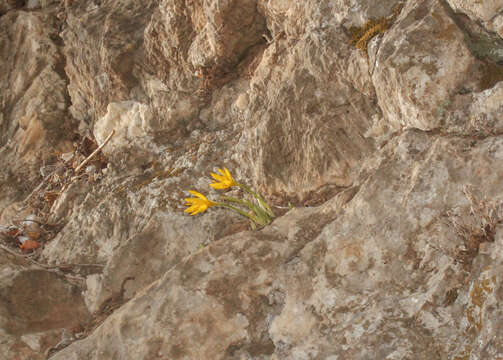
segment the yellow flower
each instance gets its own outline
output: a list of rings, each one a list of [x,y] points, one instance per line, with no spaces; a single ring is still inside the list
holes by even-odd
[[[230,173],[227,168],[222,169],[218,169],[218,171],[221,175],[216,174],[211,172],[211,176],[217,181],[209,185],[215,189],[225,189],[231,187],[240,185],[232,178],[232,176]]]
[[[184,205],[189,206],[185,211],[191,215],[195,215],[199,213],[203,212],[212,206],[216,205],[218,204],[208,199],[202,194],[192,190],[188,191],[197,198],[185,198],[186,204]]]

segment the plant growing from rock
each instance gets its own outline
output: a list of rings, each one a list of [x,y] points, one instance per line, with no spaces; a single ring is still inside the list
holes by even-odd
[[[213,201],[209,199],[204,195],[194,190],[188,190],[195,198],[185,198],[185,205],[189,206],[185,211],[192,216],[205,211],[210,207],[222,207],[230,209],[249,219],[252,230],[270,223],[274,219],[275,215],[269,206],[259,194],[247,186],[243,184],[236,182],[227,168],[217,170],[219,174],[210,173],[214,180],[210,185],[213,189],[220,190],[227,189],[233,187],[239,187],[251,196],[251,200],[238,198],[227,196],[222,196],[220,201]]]
[[[393,24],[400,13],[405,3],[399,3],[394,7],[393,12],[390,16],[377,19],[371,19],[365,23],[362,27],[359,28],[353,27],[350,29],[351,35],[350,43],[360,50],[364,51],[368,55],[367,47],[369,42],[377,35],[385,33]]]
[[[503,221],[503,204],[485,199],[479,200],[475,197],[472,186],[464,186],[463,192],[470,203],[470,218],[462,220],[457,216],[452,213],[448,214],[458,236],[462,239],[464,248],[459,251],[457,255],[457,259],[466,264],[470,264],[479,251],[480,244],[486,242],[493,242],[496,230],[496,226]]]

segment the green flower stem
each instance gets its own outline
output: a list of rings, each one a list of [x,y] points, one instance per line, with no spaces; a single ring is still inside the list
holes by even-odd
[[[223,196],[222,195],[221,199],[231,202],[233,202],[249,208],[256,216],[256,222],[261,225],[263,225],[267,224],[271,222],[272,218],[263,208],[247,200],[239,199],[233,197]]]
[[[220,202],[217,202],[215,206],[223,207],[231,209],[248,218],[254,222],[258,224],[261,224],[259,219],[257,219],[257,217],[247,213],[244,211],[238,208],[228,204]]]
[[[271,222],[272,218],[262,207],[258,206],[253,206],[253,210],[259,219],[261,219],[262,224],[267,224]]]
[[[247,207],[251,209],[249,210],[252,210],[253,205],[250,201],[239,199],[233,197],[225,196],[221,196],[221,199],[224,200],[239,204]]]
[[[274,218],[275,216],[272,210],[271,209],[258,193],[255,192],[251,189],[245,185],[243,184],[238,183],[237,185],[250,194],[254,197],[256,198],[259,203],[264,209],[271,218]]]

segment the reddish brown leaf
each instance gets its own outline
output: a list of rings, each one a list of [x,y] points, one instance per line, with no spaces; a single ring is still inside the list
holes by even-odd
[[[19,247],[23,250],[30,250],[38,248],[40,245],[37,241],[28,239]]]

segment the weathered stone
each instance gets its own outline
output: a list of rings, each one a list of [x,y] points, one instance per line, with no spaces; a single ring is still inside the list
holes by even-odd
[[[326,185],[347,186],[351,184],[360,160],[373,149],[373,141],[364,137],[371,125],[370,118],[378,113],[372,101],[372,94],[362,95],[351,82],[346,65],[351,51],[348,38],[339,31],[328,30],[324,33],[310,34],[297,41],[279,40],[271,44],[265,52],[252,80],[247,96],[249,102],[248,107],[241,115],[245,122],[245,129],[240,142],[241,150],[244,155],[243,164],[248,164],[255,180],[265,191],[283,193],[289,195],[297,194],[301,199],[310,191],[317,190]],[[308,151],[295,150],[305,146]]]
[[[483,77],[482,64],[473,56],[465,42],[465,34],[439,0],[427,1],[414,1],[406,4],[395,24],[383,37],[376,54],[371,60],[376,62],[373,79],[380,105],[386,119],[395,129],[408,128],[415,128],[426,130],[457,128],[464,128],[466,124],[463,116],[455,117],[450,122],[445,119],[449,113],[461,112],[469,104],[464,94],[485,90],[480,83]],[[459,104],[458,108],[451,104]]]
[[[208,3],[194,2],[185,4],[178,0],[166,0],[161,2],[159,9],[155,14],[148,30],[148,43],[151,54],[157,59],[159,65],[166,64],[158,69],[161,79],[169,76],[170,83],[180,77],[189,80],[188,84],[175,83],[180,90],[189,85],[200,82],[196,77],[202,77],[204,81],[212,82],[215,75],[222,75],[231,71],[246,56],[246,52],[255,45],[265,41],[262,36],[266,31],[264,18],[257,10],[257,0],[231,1],[224,1],[218,0]],[[162,71],[167,67],[167,72]]]
[[[481,21],[487,23],[497,17],[503,10],[503,4],[498,0],[491,0],[480,2],[481,1],[459,0],[447,0],[450,5],[455,11],[464,13],[469,16],[472,20],[477,21]]]
[[[19,11],[15,9],[0,17],[0,66],[3,70],[0,74],[0,152],[3,166],[0,170],[0,217],[3,217],[4,209],[27,195],[27,191],[35,186],[40,177],[40,169],[45,161],[49,161],[54,153],[68,151],[72,148],[70,143],[72,124],[66,117],[69,98],[66,91],[67,81],[63,68],[65,61],[60,52],[61,42],[56,30],[57,20],[53,10],[43,13]]]
[[[192,230],[189,236],[186,232],[188,228],[192,228],[194,219],[188,219],[177,214],[167,213],[157,213],[150,218],[148,223],[143,227],[141,232],[134,232],[132,236],[118,246],[108,258],[109,260],[93,291],[86,294],[86,301],[90,310],[95,311],[112,295],[122,291],[125,300],[132,298],[137,292],[161,277],[171,268],[175,266],[180,260],[197,251],[227,232],[231,230],[227,223],[231,219],[227,217],[222,221],[213,216],[197,221],[200,225]],[[122,283],[128,277],[132,279]]]
[[[452,358],[465,352],[474,341],[481,345],[470,349],[472,356],[498,354],[501,335],[488,329],[497,329],[499,309],[490,305],[499,303],[501,260],[497,255],[503,243],[499,229],[494,239],[488,238],[479,245],[482,252],[468,261],[461,256],[464,244],[447,216],[452,209],[468,215],[470,204],[463,192],[463,186],[469,184],[498,204],[500,170],[493,172],[503,150],[503,143],[498,139],[483,140],[473,145],[471,140],[440,138],[413,131],[393,140],[383,152],[389,156],[367,166],[375,169],[359,188],[341,195],[321,207],[291,212],[260,232],[235,235],[217,242],[184,260],[151,286],[145,289],[114,315],[91,337],[60,352],[55,359],[67,359],[78,354],[87,358],[166,356],[175,359],[211,357],[217,359],[241,357],[291,359],[335,356],[365,359],[377,354],[381,358],[414,355],[416,359]],[[120,341],[119,330],[126,337],[128,341]],[[395,211],[380,211],[385,206]],[[98,338],[110,339],[105,342],[97,342]]]
[[[474,96],[473,101],[470,107],[470,115],[471,127],[476,131],[487,134],[499,134],[503,133],[503,121],[502,123],[503,115],[503,82],[500,82],[492,88],[479,93]]]
[[[501,38],[503,38],[503,14],[499,14],[501,15],[496,16],[492,22],[490,28],[491,29],[497,33],[498,33]]]
[[[80,121],[82,128],[92,127],[97,119],[104,116],[110,103],[125,101],[129,100],[133,97],[141,102],[144,95],[140,86],[139,66],[143,66],[143,31],[153,10],[153,1],[138,3],[126,1],[103,1],[99,2],[87,1],[68,1],[65,11],[66,25],[62,35],[65,45],[65,53],[67,60],[65,69],[71,82],[67,88],[72,100],[71,112],[74,117]]]
[[[238,234],[215,243],[185,259],[162,278],[145,289],[114,315],[91,337],[62,351],[54,359],[72,359],[78,354],[91,359],[110,357],[169,357],[175,359],[204,358],[270,358],[285,359],[343,357],[358,359],[412,356],[419,359],[453,358],[464,353],[481,358],[502,352],[498,324],[501,314],[496,304],[502,300],[498,290],[500,285],[502,233],[499,226],[495,235],[482,240],[476,253],[469,260],[462,255],[465,244],[450,221],[450,210],[469,216],[470,203],[463,193],[463,186],[470,185],[501,208],[499,180],[503,174],[499,167],[503,146],[501,139],[488,138],[473,144],[470,139],[440,138],[416,131],[410,131],[388,143],[382,155],[367,165],[373,172],[359,187],[342,194],[318,208],[295,210],[275,221],[273,225],[259,232]],[[474,223],[485,224],[479,217]]]
[[[66,81],[62,66],[64,62],[53,39],[55,35],[47,25],[51,25],[51,17],[25,12],[11,12],[1,18],[0,25],[2,29],[2,69],[2,103],[4,108],[2,126],[1,144],[5,145],[9,140],[17,141],[17,151],[22,154],[38,150],[44,145],[44,141],[53,141],[54,135],[46,137],[47,132],[51,131],[59,135],[66,111],[68,100],[66,96]]]
[[[53,359],[374,359],[496,359],[503,356],[501,326],[502,218],[503,45],[498,4],[435,0],[387,1],[359,0],[284,0],[38,1],[0,1],[0,89],[0,241],[4,250],[17,251],[20,234],[13,230],[30,214],[37,214],[40,248],[29,257],[53,266],[50,272],[30,264],[20,257],[5,256],[0,278],[0,352],[11,358],[41,358],[44,351],[59,342],[72,343],[60,329],[87,323],[88,312],[94,314],[93,326],[84,326],[84,338],[53,355]],[[183,213],[187,189],[197,190],[215,201],[221,195],[242,196],[241,189],[211,190],[209,173],[227,166],[236,180],[260,189],[279,217],[271,224],[252,233],[245,218],[214,206],[196,217]],[[114,131],[111,141],[79,173],[74,169]],[[57,267],[80,277],[83,289],[70,286]],[[52,174],[29,201],[22,202],[48,174]]]
[[[317,267],[317,274],[312,282],[314,293],[295,299],[295,304],[304,303],[304,311],[296,311],[296,316],[301,317],[310,315],[322,320],[317,326],[318,334],[314,330],[286,352],[282,358],[295,358],[295,353],[306,353],[318,342],[317,352],[358,359],[368,358],[372,352],[382,358],[403,357],[413,353],[417,359],[454,358],[462,352],[464,343],[493,341],[498,335],[483,336],[484,331],[469,332],[470,324],[462,325],[470,305],[464,298],[480,280],[479,275],[484,268],[484,256],[464,261],[461,255],[465,245],[449,219],[449,213],[455,209],[465,214],[469,213],[470,204],[463,193],[463,185],[471,185],[481,194],[486,194],[488,200],[500,205],[498,185],[501,172],[498,166],[503,145],[499,139],[488,139],[474,144],[469,140],[430,137],[415,131],[407,133],[391,142],[392,155],[381,162],[376,172],[365,181],[360,190],[336,221],[326,227],[313,246],[325,249],[324,260]],[[295,338],[282,328],[274,337],[288,344],[295,343]],[[483,347],[476,347],[470,356],[483,358]],[[501,238],[497,238],[488,247],[501,248]],[[307,252],[303,257],[308,261],[314,254]],[[498,269],[502,264],[497,260],[493,265]],[[494,149],[494,156],[487,153],[488,148]],[[305,340],[312,332],[317,335]],[[313,268],[305,266],[304,273]],[[334,343],[345,344],[334,348]],[[380,210],[389,207],[392,211]],[[490,237],[483,241],[492,242]]]
[[[69,330],[78,324],[85,322],[88,318],[88,313],[78,287],[69,283],[61,275],[33,266],[27,261],[16,258],[0,249],[0,320],[1,334],[0,349],[3,355],[10,359],[44,359],[44,352],[59,342],[61,330],[65,328]]]
[[[23,5],[24,7],[25,0],[1,0],[0,3],[0,16],[4,14],[9,10],[21,8]]]
[[[126,332],[145,331],[144,335],[151,339],[148,344],[108,342],[97,348],[89,346],[95,342],[90,338],[79,343],[79,355],[91,358],[99,358],[105,356],[122,357],[129,353],[134,357],[202,358],[207,357],[218,359],[227,356],[250,353],[257,357],[273,354],[274,348],[267,334],[268,313],[278,311],[282,306],[274,298],[271,288],[275,282],[275,272],[286,262],[290,261],[319,230],[352,195],[355,191],[348,191],[332,202],[331,206],[320,209],[301,209],[293,211],[290,217],[301,221],[305,226],[292,226],[288,221],[278,219],[271,228],[254,233],[248,232],[218,241],[180,262],[160,279],[142,291],[124,307],[133,306],[142,318],[142,325],[130,315],[122,316],[122,311],[115,314],[113,322]],[[198,333],[199,347],[192,349],[184,345],[194,337],[194,330]],[[111,339],[106,326],[99,329],[95,336]],[[75,352],[62,350],[55,358],[73,358]],[[169,315],[173,310],[189,322],[184,324],[185,320]],[[164,322],[163,331],[156,330],[155,323]],[[161,303],[153,299],[158,296],[164,298]],[[221,339],[218,344],[211,339]]]
[[[104,154],[113,156],[115,152],[122,153],[125,146],[134,147],[137,151],[143,148],[147,150],[153,139],[153,132],[157,128],[153,126],[153,115],[149,106],[144,104],[129,101],[118,103],[109,103],[106,115],[95,123],[93,133],[96,139],[101,145],[114,130],[114,134],[107,146],[102,150]]]
[[[183,199],[189,196],[187,190],[192,189],[207,193],[209,186],[209,173],[216,170],[210,165],[222,159],[221,155],[227,158],[232,142],[228,137],[222,139],[200,136],[190,143],[191,150],[181,157],[178,149],[152,161],[143,161],[147,171],[138,168],[139,152],[131,153],[129,158],[137,161],[128,172],[120,171],[110,164],[102,181],[94,184],[84,179],[76,181],[68,186],[54,203],[49,220],[53,222],[67,221],[65,228],[44,247],[41,255],[44,260],[52,264],[65,263],[86,263],[106,265],[102,276],[92,275],[92,290],[86,294],[86,302],[92,311],[97,310],[107,298],[120,290],[122,280],[130,276],[136,278],[126,284],[126,298],[131,297],[135,292],[161,276],[184,257],[217,239],[247,227],[243,219],[224,210],[216,210],[207,216],[193,218],[183,215]],[[197,177],[185,168],[189,165],[198,171]],[[157,163],[173,165],[169,168],[157,167]],[[217,198],[216,193],[210,193],[210,198]],[[209,148],[221,149],[210,153]],[[235,172],[236,179],[240,179],[239,174]],[[213,112],[218,113],[217,106]]]

